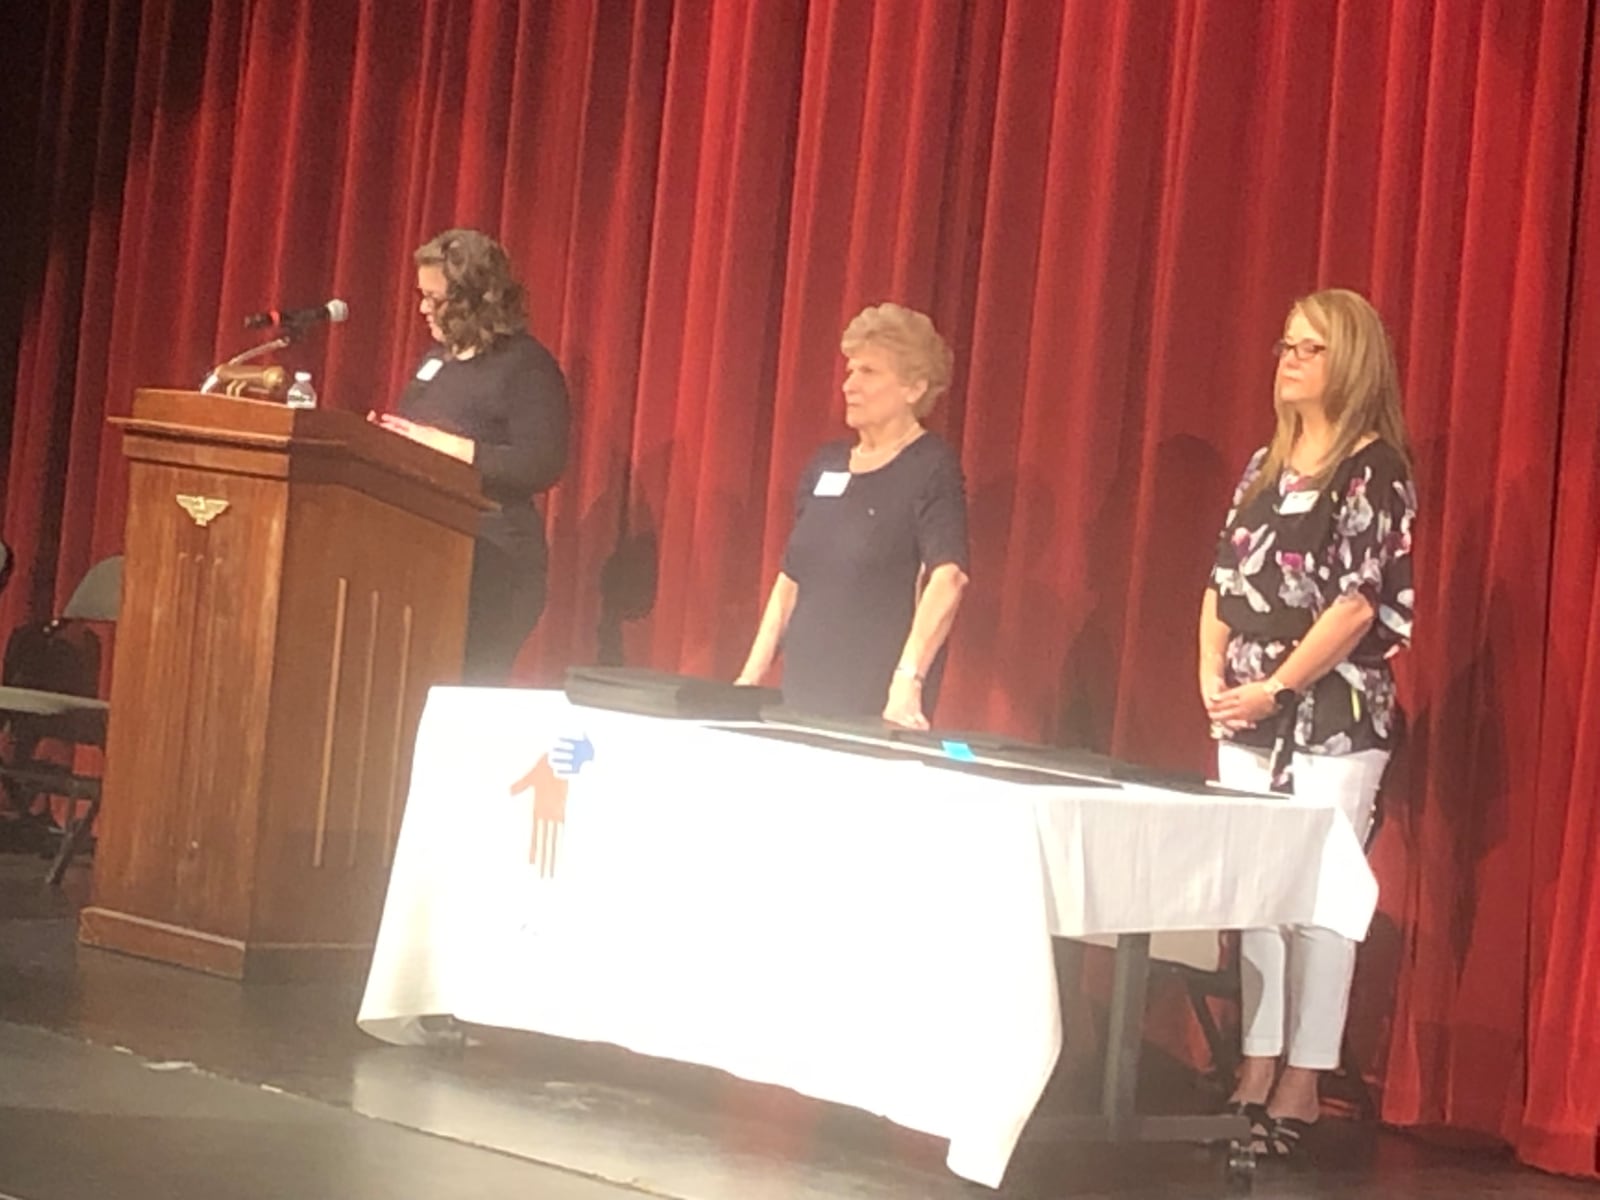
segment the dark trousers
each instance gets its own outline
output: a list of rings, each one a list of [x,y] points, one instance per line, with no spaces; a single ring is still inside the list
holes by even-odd
[[[471,583],[462,681],[468,685],[487,686],[505,685],[521,647],[535,627],[545,605],[547,572],[546,556],[543,545],[509,548],[502,544],[481,539],[476,542]]]

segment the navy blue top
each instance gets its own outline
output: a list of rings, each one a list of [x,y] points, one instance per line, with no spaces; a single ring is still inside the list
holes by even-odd
[[[796,496],[796,516],[781,570],[797,583],[797,598],[783,643],[783,694],[787,706],[826,715],[875,716],[883,711],[894,670],[911,627],[922,573],[949,562],[968,569],[965,489],[958,457],[949,445],[932,434],[922,434],[881,469],[849,475],[842,495],[816,495],[823,472],[848,473],[851,441],[831,442],[816,454],[801,475]],[[930,716],[937,697],[943,658],[942,650],[923,685],[923,709]]]

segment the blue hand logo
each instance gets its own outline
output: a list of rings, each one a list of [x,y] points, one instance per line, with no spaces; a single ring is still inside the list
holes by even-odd
[[[571,777],[580,773],[584,766],[595,758],[595,748],[586,734],[580,739],[560,738],[550,752],[549,757],[550,764],[556,775],[563,777]]]

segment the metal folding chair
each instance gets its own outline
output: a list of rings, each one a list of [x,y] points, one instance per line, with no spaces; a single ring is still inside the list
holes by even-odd
[[[98,775],[79,775],[71,761],[78,746],[104,747],[110,705],[99,697],[100,643],[91,626],[116,621],[120,602],[122,558],[118,555],[99,562],[84,576],[60,615],[51,621],[20,626],[8,638],[0,687],[0,728],[10,741],[0,766],[0,781],[24,813],[37,795],[61,795],[69,804],[59,847],[46,879],[52,885],[59,884],[69,863],[88,837],[101,802],[101,782]],[[65,745],[70,761],[65,764],[39,754],[42,743]],[[88,801],[88,811],[79,816],[79,801]]]

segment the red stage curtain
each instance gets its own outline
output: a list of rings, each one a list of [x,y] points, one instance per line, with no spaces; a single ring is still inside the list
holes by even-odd
[[[1551,598],[1534,812],[1526,1060],[1527,1095],[1516,1142],[1527,1159],[1568,1173],[1600,1172],[1600,513],[1600,135],[1600,43],[1591,43],[1582,189],[1565,358],[1552,560]]]
[[[568,368],[580,421],[572,469],[549,503],[554,572],[549,613],[522,658],[530,680],[597,657],[732,675],[780,556],[798,466],[839,424],[837,333],[862,304],[894,297],[931,311],[958,349],[957,385],[935,423],[961,450],[973,499],[974,585],[957,630],[943,721],[1088,744],[1160,764],[1200,766],[1206,753],[1191,656],[1199,589],[1231,480],[1270,427],[1268,347],[1294,295],[1333,283],[1366,290],[1386,314],[1399,346],[1423,500],[1417,645],[1402,680],[1415,720],[1375,859],[1386,893],[1362,984],[1393,1023],[1363,1030],[1386,1069],[1386,1118],[1484,1131],[1554,1170],[1596,1172],[1595,795],[1600,779],[1600,595],[1595,559],[1596,350],[1597,215],[1596,0],[1350,0],[1314,5],[1195,0],[1145,5],[1034,0],[344,0],[48,0],[42,23],[4,49],[29,183],[1,240],[0,354],[15,348],[3,533],[19,550],[19,576],[0,600],[0,626],[59,601],[92,558],[119,545],[125,474],[104,422],[140,384],[188,384],[243,341],[239,319],[253,308],[345,297],[353,320],[294,351],[329,403],[358,410],[388,404],[423,345],[409,250],[446,224],[480,225],[504,237],[531,286],[533,327]]]

